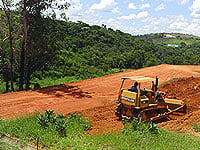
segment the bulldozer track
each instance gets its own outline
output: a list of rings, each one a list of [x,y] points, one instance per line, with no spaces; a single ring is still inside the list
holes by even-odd
[[[143,110],[139,113],[138,118],[140,121],[140,122],[147,121],[155,121],[151,118],[158,117],[160,117],[164,115],[166,112],[166,108],[167,110],[166,106],[158,106],[149,108]],[[159,113],[162,108],[165,112],[163,113]],[[159,111],[157,115],[156,112],[153,112],[153,114],[151,111]],[[154,115],[154,117],[148,117],[149,115]],[[147,118],[140,118],[142,117],[146,116],[145,117]],[[150,114],[149,112],[150,112],[152,113]]]

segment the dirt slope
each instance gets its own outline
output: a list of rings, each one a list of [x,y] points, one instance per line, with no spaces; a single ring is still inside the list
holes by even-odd
[[[27,91],[19,92],[4,94],[0,95],[0,115],[3,118],[7,118],[12,117],[16,115],[22,115],[26,113],[31,113],[35,111],[42,111],[46,109],[52,109],[59,113],[65,113],[76,112],[78,111],[83,113],[87,117],[92,119],[93,123],[93,129],[96,132],[102,130],[101,126],[106,126],[106,130],[110,131],[118,129],[112,129],[116,126],[121,127],[121,125],[119,122],[115,122],[116,119],[113,113],[115,105],[113,101],[117,98],[118,92],[121,82],[120,78],[124,76],[146,76],[153,77],[158,76],[160,84],[161,84],[173,78],[191,77],[192,76],[196,77],[200,77],[200,66],[191,66],[169,65],[162,65],[134,70],[93,79],[84,80],[72,83],[68,83],[61,85],[49,87],[34,91]],[[99,117],[104,119],[98,119]],[[111,121],[111,124],[107,123]]]
[[[165,92],[166,92],[169,98],[174,98],[183,100],[186,103],[187,107],[187,114],[183,116],[173,116],[172,115],[173,119],[168,122],[163,122],[159,124],[160,126],[173,130],[183,131],[187,131],[190,130],[192,125],[196,123],[200,123],[200,78],[198,78],[190,77],[190,78],[178,80],[171,83],[167,84],[160,88],[158,89]]]

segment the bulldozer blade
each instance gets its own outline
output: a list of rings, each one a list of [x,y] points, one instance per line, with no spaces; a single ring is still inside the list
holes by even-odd
[[[186,113],[186,104],[183,104],[185,103],[181,100],[173,99],[169,99],[165,98],[164,100],[167,105],[168,105],[170,110],[173,112],[177,112]]]
[[[160,114],[154,117],[150,118],[151,121],[154,121],[167,117],[175,112],[181,112],[181,110],[185,110],[186,112],[186,105],[182,105],[173,110],[171,110],[168,112],[166,112],[162,114]]]

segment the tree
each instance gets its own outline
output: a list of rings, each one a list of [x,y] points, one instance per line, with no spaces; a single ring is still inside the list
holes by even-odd
[[[11,10],[10,10],[12,6],[13,6],[12,1],[8,0],[1,0],[2,4],[1,6],[0,4],[0,6],[3,10],[5,14],[8,27],[9,34],[10,50],[10,74],[11,86],[11,90],[14,91],[13,80],[14,75],[13,74],[14,71],[13,68],[14,70],[13,65],[14,64],[13,51],[12,33],[11,20]],[[6,85],[6,89],[7,91],[7,87]],[[4,43],[4,42],[5,41],[1,42]],[[3,52],[3,49],[2,50]]]
[[[24,0],[23,5],[23,39],[22,46],[21,55],[20,68],[19,73],[20,71],[19,84],[19,90],[23,90],[24,78],[24,69],[25,55],[27,43],[27,34],[29,26],[27,24],[27,0]]]
[[[52,14],[51,16],[47,16],[45,17],[50,17],[53,19],[55,19],[55,14],[54,10],[57,9],[61,10],[66,9],[69,7],[69,3],[65,2],[67,3],[61,5],[55,0],[23,0],[25,1],[21,1],[21,6],[23,14],[23,25],[24,23],[23,32],[24,32],[23,37],[23,41],[21,53],[20,73],[19,86],[19,90],[23,90],[24,80],[25,76],[25,63],[27,58],[25,58],[25,57],[27,53],[27,44],[28,32],[29,28],[34,28],[33,25],[38,25],[36,24],[40,22],[34,22],[39,20],[38,19],[34,21],[35,17],[40,17],[38,18],[43,19],[44,17],[43,12],[45,12],[48,8],[48,12],[51,9],[53,13]],[[27,87],[25,88],[29,88],[30,72],[29,68],[27,74]],[[27,61],[28,68],[30,67],[30,63],[31,62]],[[64,16],[62,13],[61,16]],[[39,38],[39,37],[40,36],[36,37]],[[37,36],[36,34],[35,36]]]
[[[5,42],[7,39],[7,37],[5,37],[5,38],[1,40],[1,48],[0,46],[1,54],[1,72],[3,76],[4,81],[5,79],[6,85],[6,92],[10,91],[9,90],[9,76],[8,65],[5,64],[7,64],[5,58],[5,51],[4,46]]]

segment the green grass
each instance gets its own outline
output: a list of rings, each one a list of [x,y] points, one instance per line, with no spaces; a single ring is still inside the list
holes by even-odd
[[[41,127],[38,123],[36,116],[29,116],[31,117],[20,118],[16,120],[12,120],[0,121],[0,135],[7,134],[18,137],[22,140],[27,142],[32,141],[36,144],[37,137],[40,136],[40,141],[39,143],[40,147],[45,147],[49,149],[71,149],[69,148],[76,149],[148,149],[146,150],[153,149],[165,149],[169,150],[180,149],[194,149],[198,150],[200,146],[200,138],[187,133],[181,133],[171,132],[163,129],[159,129],[157,134],[153,134],[150,132],[146,132],[142,133],[141,131],[137,130],[133,130],[132,126],[126,126],[122,129],[120,133],[109,133],[102,135],[98,135],[92,136],[88,135],[84,135],[84,129],[78,124],[76,122],[70,121],[66,130],[66,136],[62,136],[57,132],[53,126],[46,128]],[[6,145],[5,143],[1,143],[1,145]]]
[[[77,136],[79,137],[83,136],[84,132],[84,126],[81,125],[76,118],[68,119],[67,123],[66,134],[65,136],[58,131],[55,125],[51,124],[50,123],[48,127],[44,127],[39,124],[37,118],[38,113],[37,115],[21,118],[19,118],[15,120],[1,120],[0,123],[0,135],[7,135],[17,137],[21,140],[27,142],[31,141],[35,143],[37,143],[37,139],[39,135],[39,145],[45,147],[50,147],[55,145],[65,137],[69,138],[70,137],[72,138]]]
[[[181,45],[181,42],[183,42],[188,45],[191,44],[195,43],[196,41],[197,43],[196,39],[194,39],[182,38],[182,40],[177,38],[162,38],[158,39],[154,39],[153,42],[153,43],[158,44],[162,44],[160,43],[167,44],[174,44]]]
[[[50,86],[62,84],[70,82],[73,82],[81,80],[82,79],[79,79],[74,76],[66,76],[68,77],[58,78],[54,79],[54,78],[47,77],[41,80],[40,80],[36,78],[31,81],[32,84],[31,84],[30,88],[33,89],[35,83],[39,83],[41,87],[45,87]],[[2,81],[0,85],[0,94],[6,93],[5,92],[5,82]],[[17,84],[15,81],[14,86],[14,88],[17,89]],[[10,90],[9,92],[11,92]]]
[[[193,127],[193,128],[196,132],[200,132],[200,124],[195,124]]]
[[[42,79],[34,78],[31,80],[31,84],[30,88],[33,89],[35,83],[41,84],[39,85],[42,87],[46,87],[56,85],[72,82],[78,81],[81,80],[90,78],[94,78],[103,76],[116,73],[122,72],[130,69],[122,69],[114,68],[107,72],[104,72],[100,74],[94,74],[90,76],[92,77],[85,77],[81,78],[76,76],[66,76],[61,78],[47,77],[46,77]],[[0,78],[0,94],[6,93],[5,92],[5,82],[3,82]],[[14,84],[14,88],[16,89],[18,88],[17,83],[16,81]],[[10,90],[9,92],[11,92]]]
[[[200,142],[200,138],[188,134],[184,134],[166,131],[161,129],[158,134],[154,135],[155,134],[147,133],[141,134],[140,132],[129,130],[128,131],[124,133],[122,132],[118,134],[114,133],[104,134],[106,135],[100,136],[100,135],[92,137],[90,136],[85,137],[77,142],[80,144],[74,146],[75,149],[95,149],[95,147],[98,149],[105,149],[103,148],[110,149],[148,149],[199,149],[200,145],[199,140]],[[66,142],[64,138],[62,142],[62,143],[58,145],[57,149],[58,148],[64,148],[67,143],[67,140]]]
[[[7,142],[2,142],[0,138],[0,150],[19,150],[19,148],[10,144]]]
[[[79,79],[74,76],[70,76],[68,77],[68,76],[66,77],[54,79],[52,78],[48,78],[48,77],[41,80],[37,79],[33,80],[32,83],[38,83],[42,86],[40,87],[46,87],[56,85],[62,84],[70,82],[73,82],[81,80],[82,79]]]

